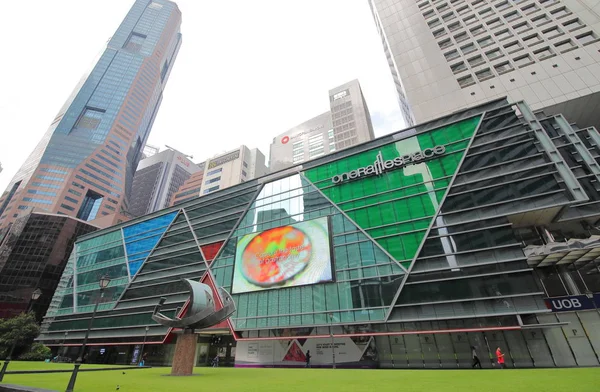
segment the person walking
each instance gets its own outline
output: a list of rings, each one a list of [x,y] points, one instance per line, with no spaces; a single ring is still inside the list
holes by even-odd
[[[213,367],[218,367],[219,365],[219,357],[220,356],[216,355],[213,360]]]
[[[496,351],[497,362],[498,362],[500,368],[503,369],[505,368],[504,352],[503,354],[500,347],[498,347]]]
[[[474,346],[471,346],[472,352],[472,358],[473,362],[472,364],[472,368],[474,368],[477,366],[478,366],[480,370],[482,368],[481,363],[478,357],[476,350]]]
[[[306,354],[306,363],[305,367],[308,368],[310,368],[311,367],[310,362],[311,357],[310,350],[308,350]]]

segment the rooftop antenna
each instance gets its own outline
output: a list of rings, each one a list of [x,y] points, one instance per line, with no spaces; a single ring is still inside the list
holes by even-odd
[[[180,152],[181,154],[190,159],[193,159],[193,155],[187,155],[183,153],[182,153],[178,150],[170,146],[165,144],[165,147],[170,149],[173,150]]]

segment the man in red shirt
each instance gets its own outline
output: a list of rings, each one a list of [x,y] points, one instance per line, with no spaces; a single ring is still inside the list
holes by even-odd
[[[505,367],[504,355],[501,350],[499,346],[496,351],[496,355],[498,364],[499,364],[500,368],[504,369]]]

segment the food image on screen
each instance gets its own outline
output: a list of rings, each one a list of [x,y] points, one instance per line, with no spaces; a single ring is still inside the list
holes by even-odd
[[[257,233],[253,233],[240,238],[237,245],[233,286],[232,293],[239,293],[281,287],[287,287],[318,283],[332,280],[331,256],[329,242],[328,221],[326,217],[270,229]]]

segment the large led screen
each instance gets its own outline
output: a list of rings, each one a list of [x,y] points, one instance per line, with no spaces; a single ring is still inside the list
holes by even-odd
[[[332,281],[332,261],[328,222],[328,217],[300,222],[255,233],[249,234],[240,238],[237,243],[232,293],[252,292],[275,288],[299,286]]]

